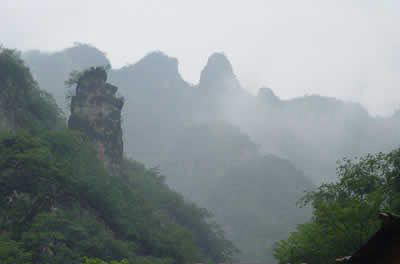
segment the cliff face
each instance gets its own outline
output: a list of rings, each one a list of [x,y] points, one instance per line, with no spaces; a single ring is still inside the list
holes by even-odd
[[[71,99],[71,114],[68,125],[72,129],[79,130],[89,137],[93,141],[97,148],[99,157],[104,163],[106,168],[111,175],[119,175],[123,158],[123,147],[121,123],[121,111],[124,103],[123,99],[116,96],[117,87],[107,83],[107,72],[101,67],[95,67],[85,71],[77,81],[76,93]]]

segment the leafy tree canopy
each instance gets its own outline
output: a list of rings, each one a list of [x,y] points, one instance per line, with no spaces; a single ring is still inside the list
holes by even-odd
[[[0,47],[0,108],[2,112],[0,117],[4,123],[7,123],[6,127],[13,129],[27,129],[31,131],[37,131],[43,129],[51,129],[62,126],[64,121],[61,111],[50,94],[42,90],[40,90],[29,69],[21,59],[19,53],[14,50],[6,49]]]
[[[296,232],[291,233],[288,239],[278,242],[275,249],[275,256],[280,263],[333,263],[336,257],[350,255],[360,247],[381,226],[377,216],[380,211],[387,211],[395,213],[400,212],[400,148],[387,154],[381,153],[374,155],[367,155],[361,158],[353,160],[345,159],[340,163],[337,170],[339,178],[336,183],[322,184],[317,190],[307,193],[300,202],[304,205],[310,205],[313,209],[313,217],[311,221],[298,227]]]
[[[141,164],[131,161],[126,161],[123,177],[111,177],[105,171],[89,141],[79,134],[66,130],[43,133],[39,136],[34,136],[27,133],[5,134],[0,138],[0,234],[5,234],[13,240],[0,241],[0,250],[17,264],[32,263],[80,264],[83,256],[101,259],[105,261],[120,261],[125,259],[131,263],[146,263],[137,261],[141,258],[147,261],[154,259],[155,263],[185,263],[204,260],[217,261],[227,260],[234,248],[210,222],[206,211],[184,201],[182,197],[168,188],[159,174],[153,170],[148,170]]]

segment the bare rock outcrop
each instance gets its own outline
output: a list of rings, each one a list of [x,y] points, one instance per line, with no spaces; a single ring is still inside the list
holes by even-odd
[[[81,74],[76,81],[77,85],[75,94],[71,99],[71,115],[68,123],[69,128],[81,131],[92,140],[96,147],[98,152],[99,159],[103,161],[108,172],[112,175],[119,175],[121,170],[121,166],[123,158],[123,145],[121,123],[121,112],[124,102],[123,98],[116,96],[117,87],[107,83],[107,75],[106,70],[102,67],[92,67]]]

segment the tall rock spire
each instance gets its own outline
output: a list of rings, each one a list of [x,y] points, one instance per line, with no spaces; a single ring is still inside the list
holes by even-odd
[[[121,166],[123,158],[123,147],[121,123],[121,111],[124,103],[123,98],[116,97],[117,87],[107,83],[107,73],[103,67],[93,67],[84,71],[77,81],[76,93],[71,99],[71,115],[68,124],[69,128],[81,131],[92,140],[96,147],[98,152],[99,159],[103,161],[108,172],[112,175],[119,175],[121,170]]]

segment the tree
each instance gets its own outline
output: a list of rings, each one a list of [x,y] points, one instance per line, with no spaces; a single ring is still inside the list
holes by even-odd
[[[277,243],[274,254],[280,263],[330,263],[337,257],[351,254],[361,246],[380,226],[377,216],[380,211],[400,212],[400,194],[399,190],[400,168],[400,148],[387,154],[381,153],[374,155],[370,154],[355,160],[344,159],[339,165],[337,170],[338,176],[338,181],[334,183],[322,184],[317,190],[307,193],[300,202],[303,206],[310,205],[313,209],[313,217],[311,221],[298,227],[296,232],[291,233],[288,239]]]
[[[124,167],[124,174],[118,177],[109,176],[100,162],[90,141],[78,133],[67,130],[44,133],[38,137],[25,133],[6,134],[0,137],[0,231],[7,230],[11,238],[21,244],[22,249],[30,253],[32,264],[81,264],[82,257],[98,258],[107,261],[127,259],[129,264],[144,263],[190,263],[200,261],[221,261],[228,260],[232,254],[233,246],[210,221],[208,212],[194,205],[186,203],[182,197],[168,188],[163,177],[153,170],[149,170],[137,162],[127,161]]]
[[[40,90],[29,69],[21,59],[19,53],[13,50],[0,48],[0,97],[1,113],[0,118],[4,116],[12,129],[25,129],[31,131],[46,129],[52,129],[62,127],[64,122],[61,110],[59,109],[51,95],[43,90]]]
[[[31,264],[31,254],[23,249],[22,247],[22,243],[20,243],[10,239],[3,235],[0,235],[0,251],[1,263],[4,264]]]

